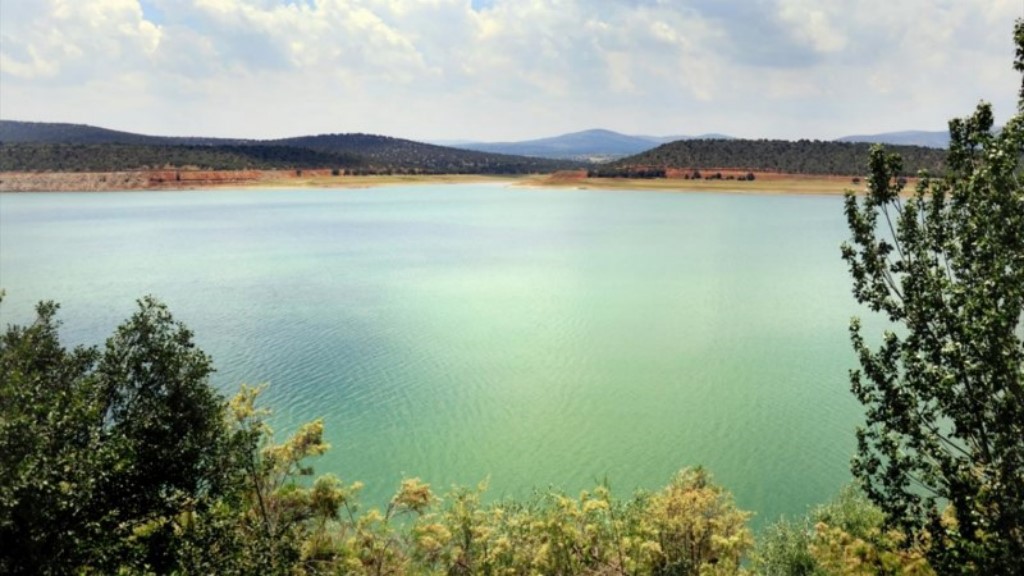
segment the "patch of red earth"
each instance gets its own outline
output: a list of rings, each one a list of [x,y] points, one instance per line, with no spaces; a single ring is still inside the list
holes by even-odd
[[[572,183],[585,181],[588,178],[586,170],[575,170],[573,171],[557,171],[548,176],[545,180],[550,183]]]

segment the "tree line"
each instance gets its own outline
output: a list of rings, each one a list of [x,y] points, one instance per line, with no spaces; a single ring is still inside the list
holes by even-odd
[[[0,148],[0,171],[37,172],[100,172],[176,168],[192,168],[208,170],[305,169],[328,167],[352,167],[363,166],[364,160],[355,155],[339,153],[335,154],[287,146],[237,145],[204,146],[198,145],[82,144],[2,144]]]
[[[212,170],[296,169],[356,169],[365,174],[413,173],[422,174],[519,174],[542,173],[579,167],[580,162],[503,155],[442,147],[389,137],[361,134],[337,134],[243,143],[189,144],[162,144],[127,142],[74,143],[29,141],[0,143],[0,171],[44,172],[48,171],[93,172],[175,168],[194,168]]]
[[[699,139],[672,142],[640,154],[612,162],[608,170],[665,169],[698,170],[706,172],[710,169],[725,169],[745,171],[762,171],[795,174],[861,176],[864,172],[864,161],[871,148],[871,144],[827,141],[804,140],[792,141],[780,140]],[[941,174],[945,168],[946,150],[915,146],[894,146],[890,148],[904,159],[902,176],[911,176],[922,170],[927,170],[933,174]]]

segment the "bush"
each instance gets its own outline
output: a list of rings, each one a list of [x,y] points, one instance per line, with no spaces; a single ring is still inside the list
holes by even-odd
[[[806,516],[797,520],[781,520],[765,529],[753,560],[756,571],[766,576],[784,575],[791,576],[900,574],[925,576],[935,574],[926,559],[926,542],[909,542],[902,533],[884,528],[885,517],[881,509],[871,503],[860,489],[854,486],[847,486],[830,502],[816,508]]]
[[[0,340],[0,527],[0,573],[64,573],[90,569],[113,573],[118,569],[170,571],[185,541],[187,518],[207,512],[233,497],[241,485],[236,455],[245,448],[223,425],[223,400],[209,387],[210,359],[193,345],[191,332],[174,321],[165,307],[149,296],[139,301],[139,310],[117,329],[102,352],[93,346],[66,350],[59,341],[56,303],[39,303],[36,320],[30,327],[9,326]]]
[[[540,493],[529,499],[483,503],[485,487],[455,489],[440,499],[418,478],[404,480],[385,509],[362,510],[357,500],[361,483],[346,484],[332,475],[316,477],[307,460],[328,451],[321,421],[308,422],[283,443],[273,443],[266,421],[270,411],[256,406],[262,388],[245,386],[227,403],[209,387],[210,359],[193,345],[191,334],[154,298],[139,300],[139,311],[110,338],[102,354],[97,348],[63,349],[59,343],[55,303],[40,304],[34,325],[9,327],[0,340],[0,562],[0,573],[78,573],[357,574],[613,574],[696,575],[737,573],[752,542],[745,512],[702,469],[682,470],[664,489],[617,500],[605,485],[572,497],[559,492]]]

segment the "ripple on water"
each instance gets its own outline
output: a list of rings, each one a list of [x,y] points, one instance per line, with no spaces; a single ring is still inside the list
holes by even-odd
[[[647,194],[638,192],[551,194],[494,188],[437,188],[241,193],[5,196],[0,248],[7,309],[39,297],[68,297],[67,314],[86,309],[93,327],[69,328],[98,342],[125,314],[125,303],[147,291],[164,297],[218,364],[214,382],[228,393],[241,382],[270,382],[265,398],[281,436],[302,422],[323,416],[332,450],[317,462],[317,470],[367,482],[366,499],[384,503],[403,474],[419,475],[442,488],[453,482],[474,483],[490,475],[494,495],[517,494],[554,484],[573,492],[607,476],[619,493],[662,486],[679,467],[703,464],[764,522],[824,500],[849,478],[848,463],[860,410],[847,392],[846,369],[853,364],[846,333],[847,318],[855,312],[836,247],[845,235],[840,199]]]

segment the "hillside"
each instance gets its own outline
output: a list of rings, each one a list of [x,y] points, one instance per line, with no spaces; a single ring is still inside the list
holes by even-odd
[[[190,168],[208,170],[296,169],[325,168],[352,168],[365,166],[365,160],[355,154],[328,153],[307,149],[277,145],[223,145],[217,146],[126,144],[115,143],[99,144],[6,144],[0,145],[0,172],[111,172],[133,170],[175,168]]]
[[[181,137],[153,136],[114,130],[89,125],[62,123],[30,122],[4,120],[0,120],[0,144],[21,143],[52,144],[126,144],[149,145],[223,145],[253,143],[251,140],[200,137]]]
[[[580,162],[563,161],[494,154],[443,147],[390,137],[364,134],[332,134],[272,140],[239,140],[150,136],[110,130],[84,125],[0,121],[0,171],[118,171],[142,169],[190,167],[213,170],[304,168],[346,169],[355,173],[512,174],[547,172],[580,167]]]
[[[607,171],[626,171],[640,169],[697,169],[726,168],[744,170],[816,175],[841,175],[860,176],[868,170],[866,164],[871,145],[866,143],[853,143],[801,140],[797,141],[769,140],[684,140],[663,145],[649,151],[622,159],[608,166]],[[915,146],[890,146],[889,150],[903,155],[905,175],[912,175],[924,168],[935,174],[942,172],[946,154],[944,150]]]
[[[323,134],[271,140],[238,140],[203,137],[164,137],[117,131],[88,125],[8,121],[0,120],[0,171],[71,172],[193,168],[207,170],[326,169],[355,174],[521,174],[592,168],[591,160],[621,158],[592,170],[602,176],[642,171],[650,177],[668,170],[723,168],[816,175],[863,175],[870,144],[859,142],[744,140],[721,138],[681,139],[660,145],[656,137],[624,135],[607,130],[591,130],[524,142],[464,145],[449,147],[372,134]],[[892,150],[902,154],[908,176],[923,168],[940,173],[946,151],[922,146],[893,146]],[[931,133],[909,132],[888,134],[911,136]],[[876,139],[870,136],[845,138]]]

